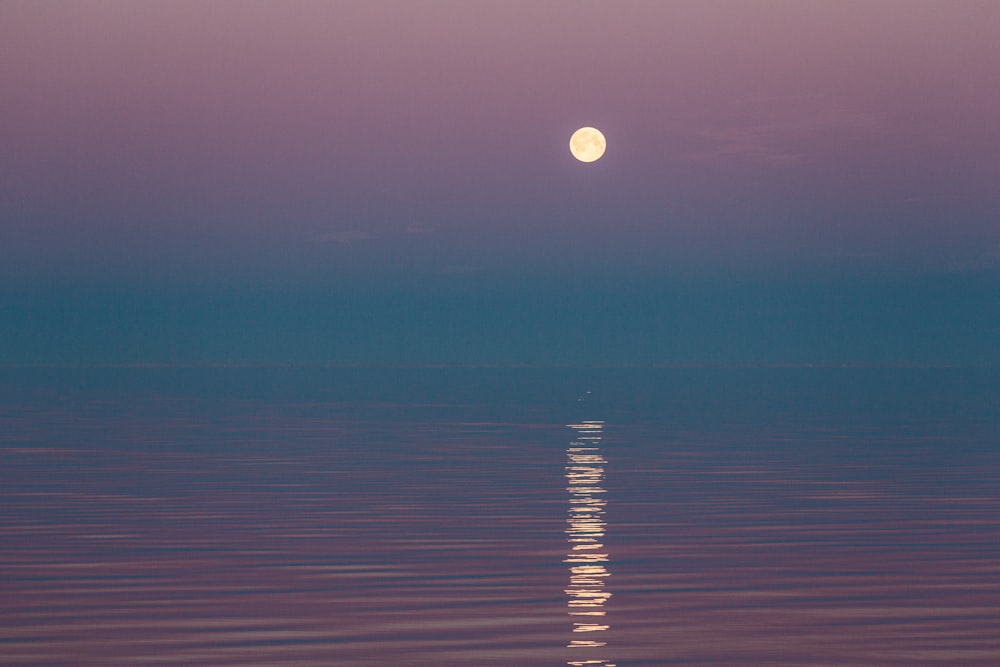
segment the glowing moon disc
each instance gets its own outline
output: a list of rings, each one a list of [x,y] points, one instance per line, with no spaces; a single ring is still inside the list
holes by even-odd
[[[606,147],[606,141],[604,135],[598,130],[592,127],[584,127],[575,131],[571,137],[569,143],[570,151],[575,158],[582,162],[593,162],[599,159],[604,154]]]

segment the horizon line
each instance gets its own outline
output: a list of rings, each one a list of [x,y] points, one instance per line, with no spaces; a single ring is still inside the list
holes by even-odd
[[[132,362],[110,363],[72,362],[47,362],[19,363],[0,363],[0,370],[59,369],[74,370],[127,369],[303,369],[411,370],[458,369],[565,370],[578,369],[582,370],[731,369],[962,369],[975,370],[1000,369],[1000,363],[993,362],[975,363],[869,362],[699,362],[642,364],[636,363],[599,363],[587,364],[565,363],[518,363],[438,362],[416,363],[261,362]]]

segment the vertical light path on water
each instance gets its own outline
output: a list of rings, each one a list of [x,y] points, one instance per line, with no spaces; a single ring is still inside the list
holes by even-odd
[[[573,650],[567,665],[574,667],[615,667],[614,662],[598,657],[605,650],[609,628],[606,605],[612,594],[606,589],[606,583],[611,574],[607,567],[609,560],[603,541],[606,527],[605,516],[606,492],[603,487],[605,459],[600,444],[602,439],[603,421],[585,420],[580,423],[567,425],[576,432],[567,449],[566,475],[568,482],[569,506],[566,533],[570,549],[565,560],[569,568],[568,613],[572,620],[572,638],[567,647]]]

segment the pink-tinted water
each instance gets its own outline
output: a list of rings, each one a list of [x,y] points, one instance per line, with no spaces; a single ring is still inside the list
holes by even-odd
[[[0,665],[464,665],[801,665],[828,666],[999,665],[1000,659],[1000,447],[990,422],[970,431],[957,422],[848,419],[790,420],[779,411],[750,421],[715,419],[663,422],[653,413],[577,405],[565,411],[483,409],[482,404],[352,403],[283,399],[100,396],[75,395],[72,400],[7,402],[0,414]],[[599,532],[600,555],[589,572],[574,571],[572,538]],[[570,614],[586,589],[603,596],[599,617]],[[599,441],[580,441],[582,420],[603,421]],[[574,634],[581,617],[594,628]],[[599,497],[590,514],[578,510]]]

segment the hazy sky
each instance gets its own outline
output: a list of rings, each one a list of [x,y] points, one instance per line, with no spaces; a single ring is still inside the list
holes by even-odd
[[[664,1],[189,2],[4,1],[0,8],[0,277],[7,316],[0,322],[0,362],[69,361],[605,362],[790,361],[996,362],[1000,320],[1000,2],[990,0]],[[606,156],[590,165],[574,161],[566,148],[570,132],[582,125],[598,126],[609,140]],[[590,310],[589,330],[574,330],[580,309]]]

